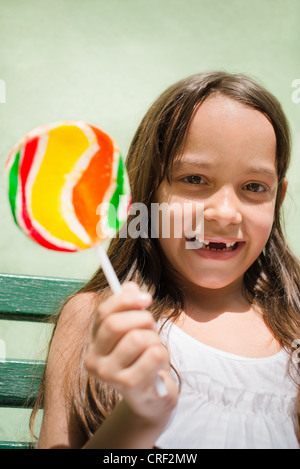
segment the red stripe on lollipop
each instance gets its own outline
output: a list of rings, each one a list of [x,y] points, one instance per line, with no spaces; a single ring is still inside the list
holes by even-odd
[[[39,244],[46,248],[58,251],[62,251],[73,252],[72,250],[64,248],[60,248],[46,240],[41,234],[37,232],[33,225],[29,214],[27,209],[28,203],[26,196],[26,191],[25,191],[29,173],[35,156],[39,141],[39,137],[35,137],[27,142],[24,149],[24,154],[21,162],[20,163],[21,196],[22,200],[21,211],[21,216],[27,230],[27,235]]]

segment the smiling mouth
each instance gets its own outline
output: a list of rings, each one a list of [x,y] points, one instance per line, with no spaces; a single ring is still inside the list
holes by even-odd
[[[200,241],[195,237],[192,238],[186,237],[186,241],[194,242],[195,248],[200,249],[206,251],[217,251],[221,252],[225,251],[230,252],[236,250],[239,244],[239,242],[229,242],[225,243],[221,242],[216,242]]]

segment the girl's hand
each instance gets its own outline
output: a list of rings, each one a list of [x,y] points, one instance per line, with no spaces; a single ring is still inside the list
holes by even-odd
[[[122,286],[122,293],[112,296],[101,304],[97,311],[85,361],[85,365],[88,371],[115,388],[122,396],[130,411],[137,416],[152,422],[168,421],[171,412],[176,404],[178,395],[177,387],[170,374],[169,355],[166,349],[162,344],[156,328],[156,324],[150,312],[146,310],[150,305],[152,300],[151,295],[142,292],[135,283],[130,282]],[[163,397],[159,397],[155,385],[157,374],[162,378],[169,394]]]

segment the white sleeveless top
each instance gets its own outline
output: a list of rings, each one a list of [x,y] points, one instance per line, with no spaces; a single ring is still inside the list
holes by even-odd
[[[296,403],[297,387],[287,372],[288,356],[284,350],[265,358],[249,358],[222,351],[201,343],[183,331],[175,324],[168,322],[161,331],[161,337],[170,352],[171,362],[180,376],[182,386],[177,405],[165,429],[154,445],[159,448],[174,449],[237,449],[242,448],[257,449],[300,449],[296,434]]]

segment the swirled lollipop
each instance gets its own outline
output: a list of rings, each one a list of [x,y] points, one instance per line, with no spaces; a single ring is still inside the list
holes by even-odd
[[[108,264],[101,243],[115,235],[127,218],[130,202],[130,189],[126,169],[117,144],[110,136],[98,128],[81,121],[63,121],[57,123],[44,125],[32,131],[23,137],[11,151],[5,166],[5,171],[8,182],[9,201],[14,220],[21,230],[40,245],[51,250],[73,252],[97,246],[103,271]],[[115,284],[114,291],[121,289]]]

